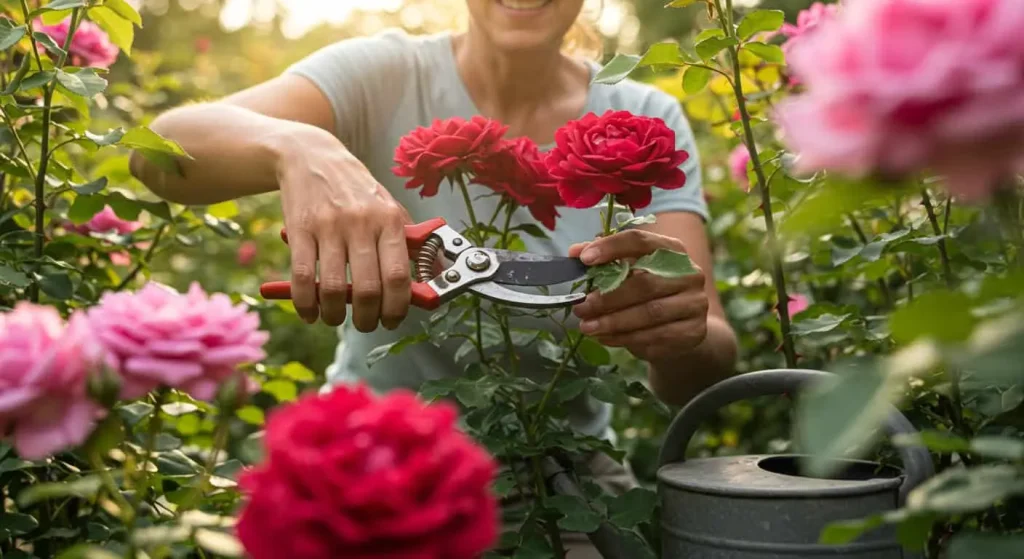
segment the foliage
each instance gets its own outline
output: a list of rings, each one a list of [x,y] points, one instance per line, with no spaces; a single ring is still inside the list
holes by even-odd
[[[806,475],[832,475],[829,458],[869,455],[874,449],[882,461],[891,461],[891,446],[919,444],[931,449],[939,474],[915,489],[901,508],[865,519],[836,523],[822,534],[822,543],[844,543],[886,523],[898,524],[901,543],[911,549],[926,550],[929,557],[1010,557],[1024,527],[1021,520],[1022,444],[1019,338],[1022,326],[1020,255],[1022,237],[1020,180],[1012,180],[988,203],[961,203],[924,169],[916,176],[856,179],[822,171],[806,177],[793,172],[793,157],[776,132],[773,106],[802,90],[788,74],[778,31],[784,14],[767,9],[733,11],[731,1],[683,0],[666,7],[706,11],[710,25],[688,41],[656,43],[639,55],[617,54],[604,68],[599,79],[611,83],[640,71],[656,74],[652,80],[678,95],[692,118],[706,132],[701,153],[719,169],[728,168],[728,156],[739,143],[753,155],[743,177],[720,171],[721,186],[709,188],[715,220],[709,225],[717,244],[717,274],[729,315],[745,342],[746,370],[791,366],[834,371],[835,380],[808,388],[797,403],[792,446],[810,454],[804,465]],[[879,431],[890,404],[897,404],[922,432],[919,436],[887,437]],[[796,316],[789,316],[785,303],[794,292],[813,302]],[[736,183],[752,183],[751,195],[736,187]]]

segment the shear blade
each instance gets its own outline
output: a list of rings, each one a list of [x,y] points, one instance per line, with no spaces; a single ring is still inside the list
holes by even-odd
[[[550,286],[580,279],[586,275],[587,268],[579,259],[565,257],[540,255],[522,252],[499,250],[491,250],[500,263],[498,269],[490,279],[494,282],[499,284],[521,286]]]
[[[562,295],[544,295],[524,293],[506,288],[491,282],[484,282],[470,286],[470,290],[487,299],[498,302],[525,308],[542,309],[570,306],[583,301],[586,297],[586,293],[581,292]]]

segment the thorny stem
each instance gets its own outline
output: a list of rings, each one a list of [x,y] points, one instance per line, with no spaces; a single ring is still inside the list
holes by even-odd
[[[582,334],[573,339],[540,400],[534,417],[528,430],[533,435],[543,419],[543,413],[561,377],[567,369],[569,363],[574,357],[584,337]],[[604,224],[603,235],[609,235],[612,229],[615,201],[614,197],[609,194]],[[593,288],[593,280],[588,280],[586,288],[587,293]]]
[[[44,229],[46,208],[45,195],[45,188],[48,166],[51,154],[49,150],[50,132],[52,117],[52,100],[56,87],[56,78],[46,86],[44,95],[40,159],[38,172],[35,183],[35,235],[34,254],[36,261],[34,271],[39,272],[44,249],[45,239]],[[76,30],[81,20],[83,12],[81,8],[75,8],[72,13],[67,35],[55,65],[58,70],[64,65]],[[38,283],[34,283],[30,292],[30,297],[33,302],[38,302],[40,292]],[[39,56],[38,49],[35,39],[31,37],[32,46],[38,60]],[[30,18],[25,0],[21,0],[26,19]]]
[[[549,536],[556,558],[566,558],[566,553],[561,538],[560,532],[556,522],[545,518],[543,522]],[[546,498],[547,494],[544,482],[545,480],[539,457],[531,457],[531,463],[533,470],[536,487],[539,498]]]
[[[113,477],[107,469],[98,454],[94,452],[89,454],[90,461],[95,469],[104,487],[117,504],[122,513],[122,523],[126,524],[130,524],[135,513],[135,509],[126,499],[118,487]]]
[[[31,171],[31,161],[28,155],[26,146],[15,128],[13,120],[9,116],[5,110],[0,106],[0,118],[2,118],[9,128],[17,146],[22,155],[25,160],[25,164],[29,166],[29,171]]]
[[[163,423],[161,414],[163,405],[166,398],[166,389],[161,389],[156,392],[153,414],[149,421],[147,435],[141,467],[141,475],[135,490],[135,496],[132,509],[133,513],[131,520],[126,527],[129,540],[125,555],[126,559],[135,559],[137,550],[134,542],[130,540],[135,530],[139,508],[146,500],[150,482],[150,473],[149,469],[156,443],[156,439],[162,429]]]
[[[869,240],[853,214],[848,214],[848,219],[852,228],[863,245],[869,245]],[[885,278],[878,278],[877,283],[882,294],[887,307],[892,307],[892,298],[887,284]]]
[[[772,266],[772,273],[778,301],[777,310],[779,315],[783,350],[787,366],[792,368],[796,366],[796,354],[791,331],[791,323],[788,307],[789,298],[786,289],[784,270],[778,243],[772,210],[769,186],[758,154],[742,87],[742,76],[738,52],[736,46],[730,46],[728,50],[732,65],[734,77],[733,87],[744,132],[744,142],[749,152],[761,194],[766,230],[766,242]],[[727,0],[728,12],[722,10],[720,0],[714,0],[719,13],[719,22],[723,30],[729,37],[737,39],[731,22],[731,0]]]
[[[500,247],[504,249],[508,249],[508,236],[512,217],[516,207],[514,203],[510,202],[507,206],[505,220],[500,239]]]
[[[469,219],[471,224],[470,231],[472,232],[470,240],[478,244],[482,244],[480,240],[477,236],[477,232],[478,223],[473,206],[472,201],[467,188],[465,180],[461,173],[456,173],[455,176],[456,181],[459,186],[465,202]]]
[[[128,274],[115,286],[114,291],[120,291],[126,287],[138,274],[141,270],[150,260],[160,242],[163,235],[168,227],[168,223],[163,223],[155,234],[151,244],[142,257]]]
[[[955,289],[956,283],[949,258],[944,232],[938,221],[930,196],[927,189],[922,189],[922,203],[927,213],[928,219],[934,233],[939,239],[936,245],[938,249],[943,270],[943,275],[948,289]],[[951,418],[957,430],[962,435],[967,435],[962,412],[963,411],[960,381],[960,371],[955,367],[951,367],[949,371],[950,377],[950,410]],[[947,215],[949,210],[947,206]]]

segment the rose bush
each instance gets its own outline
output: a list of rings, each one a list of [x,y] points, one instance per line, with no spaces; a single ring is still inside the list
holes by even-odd
[[[488,453],[455,428],[456,409],[443,403],[427,407],[413,394],[399,390],[382,397],[372,396],[367,388],[338,386],[325,395],[310,395],[272,415],[266,426],[266,460],[242,476],[241,485],[249,500],[239,517],[238,534],[253,559],[299,556],[312,559],[335,557],[340,553],[353,558],[403,557],[474,559],[496,544],[499,512],[491,486],[497,469]]]

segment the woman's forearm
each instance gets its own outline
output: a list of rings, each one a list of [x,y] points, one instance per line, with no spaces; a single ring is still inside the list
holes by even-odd
[[[131,154],[131,173],[157,195],[170,201],[185,204],[210,204],[278,189],[277,165],[288,149],[298,149],[313,142],[333,142],[342,150],[341,142],[328,132],[312,125],[270,117],[242,107],[225,103],[207,103],[176,108],[158,117],[150,126],[157,133],[180,144],[190,158],[178,158],[179,173],[167,170],[147,160],[138,151]]]
[[[707,320],[707,334],[703,342],[685,355],[677,356],[664,362],[649,364],[649,379],[652,391],[661,400],[670,405],[682,406],[706,388],[734,374],[738,351],[736,335],[727,322],[719,317],[712,314]]]

